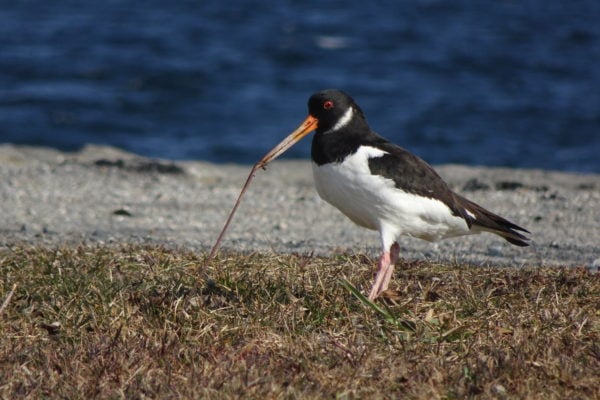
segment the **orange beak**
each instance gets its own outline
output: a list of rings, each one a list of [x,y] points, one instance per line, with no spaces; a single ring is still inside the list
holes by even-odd
[[[318,119],[314,118],[313,116],[309,115],[300,126],[283,140],[261,159],[257,165],[259,167],[263,168],[270,162],[282,154],[309,133],[316,129],[318,124]]]

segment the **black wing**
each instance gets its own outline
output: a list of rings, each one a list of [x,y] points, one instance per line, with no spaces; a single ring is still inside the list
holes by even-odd
[[[371,173],[385,177],[394,181],[396,187],[406,192],[417,195],[438,200],[442,202],[448,206],[455,216],[465,217],[464,212],[456,203],[455,195],[449,187],[432,167],[422,159],[401,147],[382,138],[374,146],[388,153],[382,156],[369,159],[369,168]]]
[[[511,243],[520,246],[529,246],[529,238],[516,231],[530,233],[527,230],[489,211],[475,203],[453,192],[433,168],[422,159],[406,150],[378,136],[377,142],[370,141],[369,145],[374,146],[386,152],[383,156],[369,159],[369,168],[372,173],[393,180],[396,187],[406,192],[438,200],[447,205],[453,215],[463,218],[470,229],[474,225],[502,236]]]

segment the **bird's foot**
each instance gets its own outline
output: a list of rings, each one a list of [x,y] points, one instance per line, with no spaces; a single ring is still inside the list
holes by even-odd
[[[392,277],[395,263],[397,261],[399,253],[399,247],[398,243],[394,242],[391,247],[389,253],[388,251],[384,251],[378,263],[378,271],[376,275],[374,283],[369,294],[368,298],[371,302],[383,292],[387,290]]]
[[[385,251],[379,260],[378,271],[376,275],[375,280],[368,297],[369,300],[372,301],[379,296],[380,293],[386,290],[390,282],[393,271],[394,266],[391,262],[390,253]]]

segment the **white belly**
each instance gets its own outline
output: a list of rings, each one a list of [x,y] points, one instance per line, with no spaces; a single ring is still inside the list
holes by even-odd
[[[371,147],[361,147],[356,153],[345,159],[343,163],[332,163],[319,166],[313,163],[313,172],[316,188],[321,198],[337,208],[358,225],[381,232],[384,244],[395,241],[398,236],[403,235],[412,236],[431,241],[471,233],[465,221],[461,218],[454,216],[449,208],[440,201],[411,194],[395,188],[393,181],[378,175],[372,175],[368,167],[368,159],[385,155],[384,151]]]

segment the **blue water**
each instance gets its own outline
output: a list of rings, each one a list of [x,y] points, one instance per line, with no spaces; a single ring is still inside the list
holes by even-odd
[[[305,118],[308,95],[322,88],[339,88],[351,93],[362,107],[375,130],[433,163],[526,167],[600,173],[600,4],[599,0],[565,1],[532,0],[489,2],[466,0],[383,1],[363,2],[331,1],[134,1],[0,0],[0,142],[42,145],[73,151],[86,143],[109,144],[151,157],[254,163]],[[309,138],[285,155],[289,158],[309,158]]]

